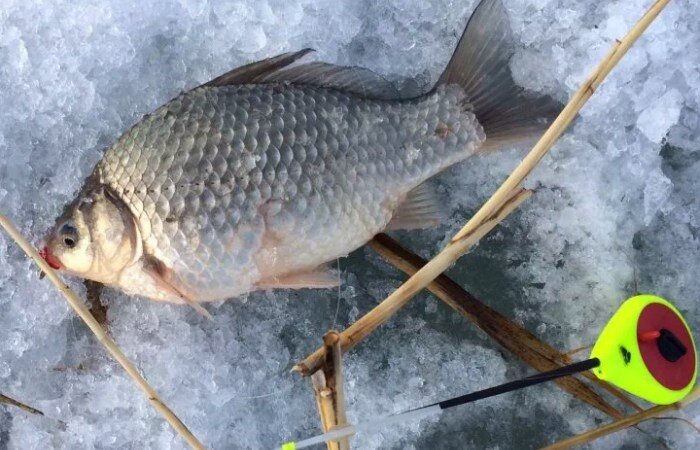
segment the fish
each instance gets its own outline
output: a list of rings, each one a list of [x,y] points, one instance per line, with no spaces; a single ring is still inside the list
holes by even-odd
[[[475,9],[444,72],[432,88],[419,95],[402,96],[391,82],[367,69],[300,60],[312,52],[311,48],[287,53],[244,65],[177,96],[140,120],[108,149],[47,235],[41,254],[52,267],[73,276],[89,279],[149,299],[190,305],[202,311],[201,303],[232,298],[263,289],[329,288],[339,283],[329,263],[352,252],[385,230],[425,228],[437,224],[441,216],[441,207],[426,181],[440,172],[472,156],[516,145],[536,136],[563,107],[557,100],[522,89],[514,81],[508,66],[515,48],[505,9],[500,0],[482,0]]]

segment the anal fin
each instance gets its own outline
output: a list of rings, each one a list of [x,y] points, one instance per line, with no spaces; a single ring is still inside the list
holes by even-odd
[[[423,183],[409,192],[404,200],[397,209],[387,227],[388,230],[426,228],[434,226],[440,223],[444,216],[443,210],[439,204],[433,189],[427,183]]]
[[[315,288],[330,288],[340,286],[340,281],[337,274],[327,265],[323,265],[309,271],[289,274],[278,277],[273,277],[261,280],[256,283],[257,289],[292,289]]]

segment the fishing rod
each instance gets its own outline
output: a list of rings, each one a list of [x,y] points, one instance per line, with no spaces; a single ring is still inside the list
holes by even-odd
[[[282,450],[294,450],[304,448],[330,440],[336,440],[353,435],[360,431],[364,432],[382,428],[388,425],[440,414],[446,409],[509,392],[521,389],[585,371],[599,366],[600,362],[596,357],[547,372],[536,374],[522,379],[509,382],[499,385],[407,411],[375,419],[355,425],[347,425],[317,436],[300,441],[287,443],[282,446]]]
[[[697,352],[690,329],[680,312],[668,301],[654,295],[639,295],[626,300],[608,322],[594,345],[589,359],[564,366],[555,369],[406,411],[355,424],[339,426],[326,433],[302,440],[287,442],[281,446],[280,450],[298,450],[328,441],[335,441],[362,432],[372,431],[396,424],[431,416],[437,416],[447,409],[591,370],[599,378],[652,403],[667,404],[677,402],[689,394],[695,384],[697,373]]]

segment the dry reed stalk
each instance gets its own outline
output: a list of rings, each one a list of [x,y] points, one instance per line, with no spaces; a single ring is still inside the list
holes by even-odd
[[[324,370],[319,370],[311,376],[312,387],[314,391],[322,427],[324,433],[329,431],[337,424],[332,389],[328,386],[325,375]],[[339,443],[336,441],[326,441],[327,450],[339,450]]]
[[[32,414],[44,416],[44,413],[41,411],[18,401],[14,399],[0,393],[0,403],[11,405],[19,408],[27,412]]]
[[[491,197],[455,236],[445,248],[381,303],[340,334],[343,351],[350,349],[388,319],[415,295],[475,245],[484,234],[484,229],[489,230],[506,217],[515,208],[508,208],[508,204],[512,203],[514,193],[540,160],[550,149],[612,69],[657,16],[670,0],[657,0],[622,40],[617,40],[609,52],[586,81],[570,100],[559,115],[529,153]],[[320,348],[293,368],[305,375],[315,372],[324,356],[324,349]],[[510,210],[503,214],[505,208]]]
[[[205,449],[203,445],[189,430],[186,426],[163,401],[111,338],[107,335],[105,331],[92,315],[86,306],[79,298],[60,278],[57,274],[44,260],[18,230],[4,215],[0,212],[0,226],[5,229],[8,234],[22,249],[27,255],[31,257],[51,281],[65,297],[69,304],[102,344],[112,355],[137,385],[146,395],[151,404],[192,448],[199,449]]]
[[[343,365],[342,352],[340,348],[340,340],[338,331],[329,331],[323,338],[324,345],[327,350],[328,359],[324,362],[323,367],[311,376],[312,385],[315,395],[323,430],[327,432],[338,426],[347,425],[345,405]],[[328,450],[349,450],[349,438],[344,438],[337,441],[326,441]]]
[[[596,439],[621,430],[635,425],[643,421],[655,418],[665,413],[682,409],[700,398],[700,385],[696,385],[693,391],[682,401],[668,405],[658,405],[620,420],[617,420],[611,423],[567,439],[558,442],[543,448],[543,450],[558,450],[570,448],[590,442]]]
[[[345,406],[344,380],[343,361],[343,355],[340,343],[340,334],[336,331],[330,331],[324,337],[324,341],[331,352],[331,356],[333,372],[333,382],[334,402],[336,418],[336,426],[343,426],[347,424],[347,418]],[[347,437],[338,441],[340,450],[350,450],[349,439]]]
[[[541,372],[552,370],[559,367],[565,356],[554,348],[540,340],[527,330],[486,305],[466,291],[449,277],[443,274],[428,285],[427,289],[459,313],[466,317],[488,335],[516,356],[535,369]],[[417,271],[426,263],[423,259],[401,246],[398,242],[386,235],[380,234],[368,245],[393,265],[410,276]],[[623,418],[623,414],[607,402],[586,384],[574,377],[569,377],[555,380],[556,385],[588,404],[614,418]],[[633,407],[642,410],[636,404],[620,393]]]

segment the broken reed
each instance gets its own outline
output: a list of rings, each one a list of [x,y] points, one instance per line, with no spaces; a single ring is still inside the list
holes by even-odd
[[[13,224],[0,212],[0,226],[5,229],[8,234],[41,269],[56,287],[65,297],[69,304],[102,344],[112,355],[147,397],[152,406],[156,409],[185,441],[194,449],[205,449],[203,445],[190,431],[186,426],[160,398],[156,392],[144,378],[111,338],[107,334],[104,329],[97,321],[77,295],[62,281],[57,274],[40,256],[34,247],[30,244]]]
[[[37,415],[44,416],[43,412],[37,409],[20,402],[12,398],[7,396],[0,393],[0,404],[6,404],[14,406],[23,410],[26,412]]]
[[[312,375],[311,380],[322,425],[323,431],[328,432],[334,428],[343,426],[347,424],[347,420],[345,406],[343,364],[342,352],[339,345],[339,334],[335,331],[329,331],[323,338],[324,345],[328,350],[329,357],[323,368]],[[337,441],[327,441],[327,450],[349,450],[349,437],[345,437]]]
[[[519,196],[521,184],[570,124],[587,101],[628,50],[664,8],[670,0],[657,0],[622,40],[617,40],[607,55],[566,105],[559,115],[532,149],[500,187],[453,238],[445,248],[383,301],[368,313],[354,323],[340,334],[342,351],[347,351],[369,335],[373,330],[386,321],[412,298],[458,259],[473,248],[484,235],[513,211],[525,198]],[[322,346],[292,369],[308,376],[318,370],[327,352]]]
[[[523,327],[488,306],[463,289],[460,285],[443,273],[426,287],[430,292],[474,324],[495,341],[527,364],[540,372],[546,372],[572,362],[563,354],[539,339]],[[388,235],[380,234],[367,245],[398,269],[410,276],[419,270],[427,262],[402,246]],[[625,416],[606,401],[590,387],[576,377],[566,377],[553,381],[561,388],[588,404],[614,418],[621,418]],[[643,410],[615,388],[610,385],[611,392],[629,406],[639,411]],[[593,375],[592,379],[602,385],[609,386]]]

